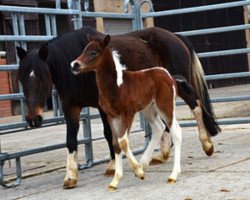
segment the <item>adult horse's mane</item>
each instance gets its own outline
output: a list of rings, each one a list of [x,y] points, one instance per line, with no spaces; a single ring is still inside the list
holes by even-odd
[[[82,85],[82,80],[86,84],[88,84],[88,81],[93,81],[93,77],[85,74],[78,75],[80,76],[75,76],[71,73],[70,69],[70,65],[71,61],[78,57],[88,42],[87,36],[90,35],[100,37],[103,35],[91,27],[85,27],[78,30],[72,32],[66,33],[51,40],[46,43],[49,51],[47,62],[50,67],[50,70],[53,78],[53,82],[56,83],[57,89],[59,93],[70,93],[75,101],[79,96],[77,90],[74,90],[74,88],[77,84]],[[57,69],[60,67],[61,69]],[[94,73],[92,73],[94,77]]]

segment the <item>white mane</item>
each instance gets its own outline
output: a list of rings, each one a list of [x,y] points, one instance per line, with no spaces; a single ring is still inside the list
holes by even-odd
[[[126,66],[121,64],[120,60],[120,56],[118,52],[113,50],[112,52],[112,56],[115,64],[117,75],[117,84],[120,88],[120,86],[123,82],[123,72],[121,71],[126,70]]]

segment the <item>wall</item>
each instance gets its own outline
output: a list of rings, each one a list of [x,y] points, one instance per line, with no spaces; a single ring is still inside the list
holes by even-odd
[[[0,72],[0,94],[8,94],[12,93],[10,91],[9,77],[8,72],[3,71],[5,72]],[[11,101],[9,100],[3,100],[5,101],[0,101],[0,117],[11,116],[12,114],[12,110]],[[6,60],[4,59],[0,59],[0,65],[2,65],[6,64]]]

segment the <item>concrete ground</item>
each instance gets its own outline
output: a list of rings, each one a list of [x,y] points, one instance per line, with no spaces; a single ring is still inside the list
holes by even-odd
[[[80,171],[78,185],[75,189],[67,190],[62,189],[63,180],[65,173],[66,156],[67,150],[63,149],[34,155],[21,158],[22,164],[23,179],[21,185],[15,188],[7,189],[0,187],[0,199],[92,199],[107,199],[111,200],[122,199],[132,200],[137,199],[173,199],[177,200],[214,199],[226,199],[245,200],[250,199],[250,124],[234,125],[222,126],[222,133],[213,138],[215,148],[215,152],[211,157],[207,157],[201,148],[196,127],[183,128],[183,136],[182,157],[181,162],[182,168],[182,172],[176,184],[166,184],[167,177],[170,175],[173,165],[173,156],[167,162],[161,165],[155,166],[150,166],[146,173],[146,179],[142,181],[135,177],[129,168],[128,162],[124,158],[124,177],[122,178],[117,191],[110,193],[107,191],[107,187],[112,178],[103,176],[107,163],[94,166],[89,169]],[[65,124],[61,125],[19,132],[13,134],[1,135],[1,144],[3,152],[13,152],[52,144],[65,142]],[[222,103],[214,104],[216,114],[219,118],[232,117],[243,117],[250,116],[250,101],[244,101],[242,102]],[[210,91],[211,95],[216,97],[221,96],[234,96],[244,94],[250,94],[250,85],[216,89]],[[108,158],[108,153],[107,143],[103,140],[99,140],[94,143],[94,153],[95,159]],[[132,133],[130,139],[134,150],[144,144],[144,133]],[[14,160],[9,163],[6,161],[4,170],[6,180],[9,181],[13,179],[15,167]],[[102,126],[99,120],[92,120],[92,127],[93,137],[97,138],[102,136]],[[180,106],[177,115],[179,119],[190,119],[192,116],[185,106]],[[84,153],[84,145],[79,146],[79,159],[81,163],[85,162]],[[139,125],[137,119],[134,128],[137,129]],[[82,137],[81,130],[78,138]],[[137,156],[138,160],[141,155]]]

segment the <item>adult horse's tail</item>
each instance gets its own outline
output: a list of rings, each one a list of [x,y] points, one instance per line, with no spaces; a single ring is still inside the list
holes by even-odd
[[[200,101],[201,106],[203,113],[203,120],[205,127],[207,131],[210,136],[215,136],[221,131],[217,122],[216,119],[210,99],[206,82],[204,78],[204,72],[200,61],[191,43],[186,37],[179,35],[175,35],[182,40],[189,50],[191,57],[191,82]]]

